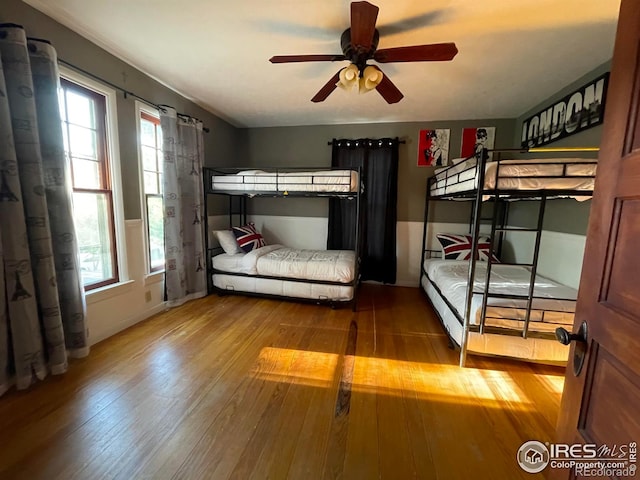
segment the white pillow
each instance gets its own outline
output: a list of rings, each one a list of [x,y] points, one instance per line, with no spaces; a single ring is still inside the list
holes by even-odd
[[[217,237],[218,241],[226,254],[231,254],[243,253],[240,248],[232,231],[230,230],[219,230],[217,231],[211,232]]]

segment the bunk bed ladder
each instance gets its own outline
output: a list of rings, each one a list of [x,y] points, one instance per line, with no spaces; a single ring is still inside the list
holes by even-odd
[[[527,304],[524,324],[522,333],[522,337],[526,339],[528,336],[528,331],[530,320],[533,299],[535,292],[535,281],[537,270],[541,237],[543,226],[544,214],[546,206],[546,195],[543,194],[540,201],[538,215],[536,237],[533,255],[529,288],[527,300]]]
[[[478,239],[480,230],[483,192],[483,188],[485,181],[485,166],[487,157],[483,154],[482,157],[476,164],[477,172],[477,180],[476,197],[473,204],[472,213],[473,215],[471,223],[473,228],[469,230],[472,237],[471,257],[469,263],[468,276],[469,280],[466,297],[464,315],[463,329],[460,347],[459,367],[465,367],[471,318],[471,307],[473,296],[474,283],[477,259],[475,254],[478,250]]]
[[[479,327],[479,333],[483,335],[485,325],[487,306],[487,301],[490,294],[489,292],[491,272],[493,263],[493,245],[497,228],[498,209],[500,197],[498,193],[493,199],[493,213],[491,217],[491,229],[489,249],[487,262],[485,282],[483,291],[480,322]],[[502,222],[501,229],[504,229],[504,216],[502,216]]]

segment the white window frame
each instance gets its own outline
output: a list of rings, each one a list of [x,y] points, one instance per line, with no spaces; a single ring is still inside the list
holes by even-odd
[[[109,297],[113,294],[112,290],[131,284],[128,269],[123,201],[123,195],[120,162],[120,147],[118,135],[117,110],[117,93],[114,89],[64,66],[59,66],[60,76],[72,82],[105,96],[106,112],[107,147],[108,147],[113,207],[114,227],[115,242],[118,272],[118,282],[87,291],[86,295],[88,300],[92,297],[96,300]]]
[[[145,275],[145,284],[155,283],[164,280],[165,269],[151,272],[149,254],[149,230],[147,210],[145,199],[144,174],[144,168],[142,155],[141,132],[140,120],[143,113],[160,119],[159,110],[137,100],[135,101],[136,131],[138,157],[139,186],[140,190],[141,211],[143,232]]]

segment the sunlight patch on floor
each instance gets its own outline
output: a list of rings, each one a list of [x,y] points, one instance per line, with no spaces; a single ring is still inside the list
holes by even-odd
[[[356,393],[397,396],[415,395],[416,399],[466,405],[484,406],[490,408],[501,408],[508,403],[509,408],[524,411],[533,411],[536,407],[514,380],[508,370],[496,370],[473,368],[462,369],[455,365],[414,362],[373,357],[355,356],[351,390]],[[250,372],[251,376],[265,380],[324,388],[328,387],[338,380],[340,355],[332,353],[269,347],[264,347]],[[552,375],[535,375],[543,382],[549,385],[554,392],[561,392],[563,377]]]
[[[271,347],[266,347],[261,350],[258,358],[251,371],[251,375],[265,380],[317,387],[328,387],[334,378],[339,358],[338,354]]]
[[[545,385],[548,390],[560,396],[562,395],[564,387],[564,382],[565,378],[564,375],[549,375],[539,374],[535,376],[540,379]]]

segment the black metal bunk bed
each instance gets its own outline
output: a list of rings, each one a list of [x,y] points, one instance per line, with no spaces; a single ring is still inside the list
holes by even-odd
[[[421,277],[422,289],[428,297],[427,288],[436,292],[460,324],[462,332],[459,340],[452,335],[442,315],[434,305],[434,310],[448,335],[451,345],[460,348],[460,367],[465,366],[470,334],[518,336],[527,339],[557,340],[554,332],[531,330],[533,305],[536,300],[550,298],[536,296],[535,290],[544,216],[547,201],[555,198],[592,196],[595,173],[595,159],[566,159],[542,160],[542,171],[536,174],[527,170],[533,159],[501,160],[500,155],[512,153],[561,152],[595,152],[598,148],[540,148],[527,150],[514,149],[493,150],[496,162],[487,162],[489,149],[484,151],[479,159],[474,155],[444,169],[428,179],[425,206],[421,263]],[[452,304],[429,276],[425,267],[425,260],[440,256],[440,250],[427,249],[429,208],[430,202],[441,200],[466,200],[472,202],[469,226],[471,241],[471,253],[468,265],[465,301],[461,312]],[[524,267],[530,271],[529,283],[526,295],[521,294],[515,295],[491,292],[491,274],[494,264],[492,252],[496,251],[500,256],[504,237],[509,232],[525,232],[536,233],[531,263],[499,263],[504,266]],[[522,228],[509,226],[509,207],[511,200],[539,200],[538,216],[535,228]],[[521,302],[514,306],[500,306],[500,308],[513,311],[513,317],[521,327],[487,325],[489,302],[493,299]],[[485,263],[483,286],[479,292],[477,288],[476,272],[480,262],[478,249],[482,222],[490,222],[490,252]],[[482,295],[480,314],[477,323],[472,321],[472,302],[475,295]],[[482,202],[492,203],[490,216],[482,217]],[[575,298],[553,298],[560,301],[575,301]],[[519,181],[524,182],[525,188],[519,188]],[[549,309],[542,312],[542,321],[545,314]],[[564,183],[568,183],[570,187],[565,189]]]
[[[258,170],[246,168],[204,168],[203,170],[204,194],[205,240],[207,247],[207,285],[208,293],[228,294],[233,293],[254,296],[330,305],[332,308],[338,305],[351,303],[353,311],[356,311],[361,259],[361,210],[363,190],[362,168],[308,167],[281,167]],[[308,197],[336,199],[340,201],[355,202],[355,221],[353,226],[355,239],[355,261],[352,281],[346,282],[268,275],[258,275],[216,270],[213,265],[213,256],[223,253],[222,247],[211,247],[208,208],[208,195],[219,195],[228,197],[229,230],[236,225],[247,225],[247,199],[257,197],[274,197],[285,198]],[[220,288],[214,285],[213,274],[219,274],[266,279],[270,280],[352,288],[352,298],[348,300],[336,300],[328,298],[309,298]]]

